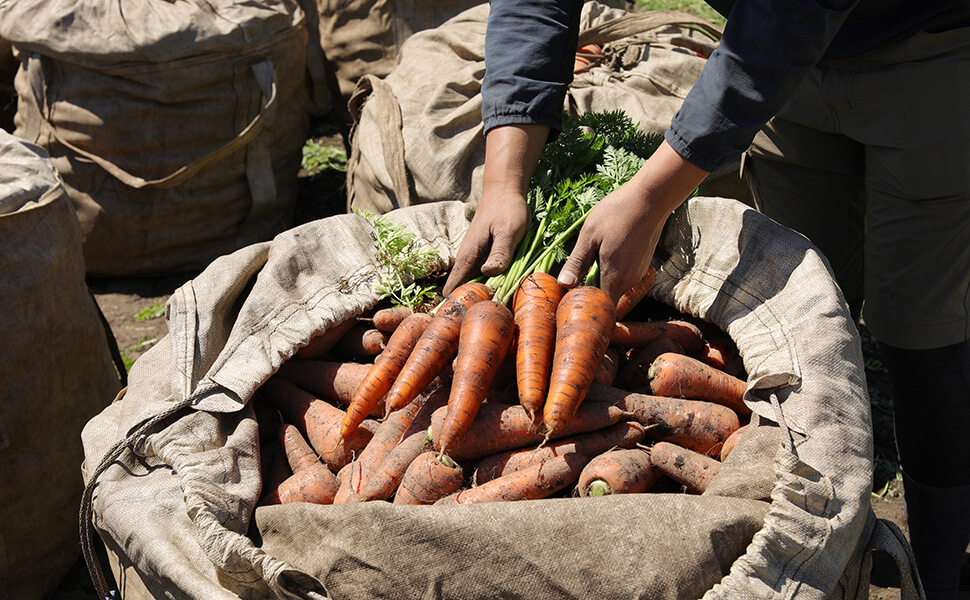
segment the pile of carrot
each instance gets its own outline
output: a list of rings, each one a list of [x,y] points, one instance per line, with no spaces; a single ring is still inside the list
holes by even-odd
[[[264,504],[295,502],[343,503],[379,500],[407,504],[465,503],[662,491],[702,494],[745,429],[751,410],[745,405],[746,378],[737,347],[724,331],[691,315],[680,314],[646,297],[657,274],[652,270],[615,305],[597,286],[563,289],[552,275],[534,272],[523,280],[508,307],[492,299],[489,287],[473,282],[459,287],[428,314],[386,306],[323,332],[286,362],[258,391],[253,403],[261,433]]]

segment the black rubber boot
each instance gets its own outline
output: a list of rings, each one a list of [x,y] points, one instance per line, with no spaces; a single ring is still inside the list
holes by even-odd
[[[903,473],[905,505],[910,541],[916,559],[918,571],[926,593],[927,600],[956,600],[959,594],[961,570],[967,560],[966,550],[970,542],[970,486],[950,488],[939,488],[923,485]]]

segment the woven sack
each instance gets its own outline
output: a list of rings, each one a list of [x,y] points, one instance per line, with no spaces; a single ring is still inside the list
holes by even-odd
[[[201,270],[215,257],[269,238],[290,225],[296,199],[296,177],[307,132],[305,69],[307,36],[302,12],[294,2],[271,0],[241,3],[228,0],[172,2],[161,0],[127,3],[98,0],[24,0],[0,3],[0,36],[11,41],[22,62],[15,81],[19,99],[14,133],[47,149],[74,203],[81,222],[88,275],[107,276],[154,275]]]
[[[481,83],[485,71],[484,52],[488,4],[465,11],[439,27],[412,35],[401,48],[397,66],[384,78],[365,76],[360,80],[348,105],[354,121],[347,175],[348,205],[379,214],[413,204],[457,200],[475,205],[480,197],[485,143],[483,137]],[[667,11],[632,13],[595,2],[585,3],[581,15],[579,46],[596,43],[604,47],[604,56],[587,71],[576,75],[567,92],[564,109],[571,114],[622,110],[646,132],[663,133],[721,37],[719,30],[705,20],[683,13]]]
[[[92,295],[85,286],[79,225],[68,197],[44,150],[0,130],[0,341],[0,489],[0,600],[47,599],[81,554],[78,537],[78,509],[84,484],[78,469],[83,457],[80,433],[85,423],[105,408],[121,386],[110,356],[107,333]]]
[[[326,506],[296,503],[253,509],[260,495],[258,431],[251,400],[258,387],[317,333],[373,307],[375,251],[366,222],[352,213],[315,221],[220,259],[173,294],[167,307],[169,334],[135,363],[126,394],[87,424],[84,431],[86,495],[81,506],[107,546],[113,574],[126,600],[165,593],[174,598],[593,598],[867,598],[872,549],[887,550],[900,567],[903,599],[918,597],[908,545],[895,525],[875,518],[869,500],[872,482],[872,431],[859,336],[825,261],[805,239],[731,199],[693,198],[668,221],[655,264],[659,273],[652,297],[722,327],[737,343],[749,375],[746,402],[754,412],[752,431],[743,437],[703,496],[668,493],[449,506],[408,506],[379,502]],[[467,225],[469,205],[459,202],[441,202],[390,211],[387,218],[408,226],[442,254],[441,268],[449,268]],[[92,559],[96,583],[103,567]]]

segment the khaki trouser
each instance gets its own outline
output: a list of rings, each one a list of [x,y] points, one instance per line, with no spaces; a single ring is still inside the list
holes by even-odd
[[[849,304],[865,302],[865,324],[881,342],[904,348],[921,349],[938,347],[970,340],[970,27],[938,34],[920,33],[906,41],[850,59],[829,61],[812,70],[786,105],[756,137],[742,164],[758,208],[770,217],[808,236],[827,256]]]

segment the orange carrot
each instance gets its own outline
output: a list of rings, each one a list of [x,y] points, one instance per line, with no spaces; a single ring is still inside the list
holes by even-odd
[[[389,452],[385,458],[373,471],[359,494],[359,501],[378,500],[388,500],[395,494],[409,465],[419,456],[426,451],[432,450],[428,431],[413,433],[404,438]]]
[[[471,305],[461,323],[459,342],[446,417],[437,440],[437,447],[442,455],[459,440],[474,420],[499,367],[504,360],[510,346],[514,328],[513,314],[503,304],[487,299]]]
[[[615,324],[615,306],[606,293],[594,286],[577,286],[565,293],[557,309],[557,326],[556,343],[550,377],[549,393],[543,408],[543,419],[547,432],[547,438],[564,427],[572,420],[596,374],[610,341],[610,334]]]
[[[650,393],[661,396],[686,398],[712,402],[726,406],[741,415],[751,414],[751,410],[744,404],[743,399],[747,386],[746,382],[688,356],[670,353],[665,353],[657,357],[648,370]]]
[[[398,504],[429,505],[461,488],[464,482],[463,472],[461,468],[446,455],[439,455],[432,450],[421,454],[413,460],[407,468],[393,499],[393,503]]]
[[[657,442],[650,449],[650,459],[655,468],[672,479],[683,485],[687,493],[700,494],[704,492],[712,479],[718,472],[721,464],[718,460],[668,442]]]
[[[630,493],[641,493],[649,491],[659,478],[661,474],[651,463],[649,451],[642,448],[629,448],[604,452],[591,459],[580,474],[578,485],[579,495],[583,497]]]
[[[274,376],[265,382],[260,388],[266,396],[280,411],[285,421],[297,426],[323,461],[335,472],[351,461],[354,455],[362,450],[372,436],[370,429],[362,427],[346,438],[341,439],[339,435],[340,428],[345,412],[305,391],[287,380]]]
[[[723,462],[732,451],[747,429],[749,425],[745,424],[740,427],[726,439],[720,452],[719,458]]]
[[[386,414],[402,408],[420,394],[456,355],[461,322],[469,307],[477,302],[490,299],[490,289],[482,283],[468,282],[455,289],[439,306],[430,322],[416,344],[385,398]]]
[[[534,272],[523,280],[513,297],[513,309],[517,331],[516,360],[516,371],[519,402],[531,415],[537,414],[545,401],[555,343],[556,309],[565,291],[556,278],[546,273]]]
[[[389,339],[386,347],[376,359],[357,388],[349,404],[346,416],[341,427],[341,437],[347,437],[367,416],[372,414],[376,407],[384,398],[417,342],[431,320],[431,316],[426,313],[414,313],[407,317]]]
[[[262,489],[264,495],[276,488],[293,474],[283,450],[278,443],[278,436],[274,436],[274,440],[270,443],[264,445],[260,447],[261,467],[261,475]]]
[[[322,357],[352,328],[357,324],[357,318],[353,316],[341,322],[330,326],[330,328],[312,337],[309,341],[307,345],[299,349],[295,354],[295,358],[300,359],[318,359]]]
[[[624,350],[615,346],[608,346],[606,351],[594,378],[594,382],[604,385],[613,385],[626,356]]]
[[[332,504],[338,485],[336,477],[325,464],[318,462],[301,469],[273,489],[260,500],[259,505],[285,504],[295,502],[306,502],[318,504]]]
[[[688,354],[697,353],[703,346],[704,340],[699,328],[692,323],[686,321],[673,319],[674,320],[650,321],[637,321],[617,322],[613,329],[610,343],[625,348],[643,348],[659,338],[668,337],[677,341]]]
[[[725,440],[740,426],[737,414],[727,407],[709,402],[657,396],[624,391],[616,388],[594,384],[587,395],[586,402],[593,401],[611,403],[627,412],[638,422],[648,427],[647,436],[654,439],[672,442],[708,455],[715,456],[719,453]]]
[[[477,464],[473,476],[474,484],[479,485],[491,480],[539,463],[555,456],[567,453],[577,453],[587,456],[596,456],[615,447],[630,448],[644,440],[646,430],[640,423],[625,421],[599,430],[563,438],[556,442],[535,447],[507,451],[482,458]]]
[[[320,398],[332,400],[344,405],[350,404],[357,389],[371,368],[370,364],[351,362],[339,362],[314,359],[315,360],[288,360],[281,365],[276,375],[296,385],[302,389]],[[381,416],[383,412],[369,416]]]
[[[627,316],[632,309],[640,302],[653,287],[657,277],[657,273],[653,266],[650,266],[642,279],[619,298],[616,309],[616,320],[620,321]]]
[[[407,448],[399,450],[404,441],[415,435],[425,438],[431,422],[431,416],[437,409],[445,407],[448,397],[448,388],[441,385],[422,395],[402,409],[393,413],[378,426],[371,441],[348,467],[341,480],[341,488],[335,503],[364,500],[377,498],[386,499],[393,493],[407,464],[395,471],[391,463],[385,464],[395,451],[400,456]],[[412,453],[412,458],[421,452],[419,450]],[[412,440],[408,448],[415,444]]]
[[[377,329],[365,321],[360,321],[345,334],[335,345],[333,349],[334,354],[342,360],[359,361],[364,361],[378,355],[386,345],[389,334]]]
[[[435,504],[461,504],[538,499],[548,497],[576,482],[582,469],[589,459],[577,453],[570,453],[554,457],[546,461],[492,480],[484,484],[460,491],[438,500]]]
[[[697,357],[703,362],[723,371],[729,360],[738,355],[738,350],[732,339],[726,336],[722,336],[715,338],[711,338],[706,341],[704,346],[698,354]]]
[[[648,373],[650,364],[661,354],[668,352],[684,354],[683,347],[674,339],[665,337],[656,340],[630,358],[624,366],[619,376],[618,382],[621,387],[631,390],[636,390],[649,385]]]
[[[481,407],[475,419],[460,441],[448,450],[449,456],[460,463],[478,459],[496,453],[537,444],[546,439],[546,433],[520,405],[504,405],[486,402]],[[580,433],[598,430],[612,425],[629,416],[625,410],[609,402],[584,401],[580,406],[575,418],[566,426],[552,435],[549,439],[556,439]],[[433,438],[436,444],[447,409],[438,409],[433,413],[431,424]]]
[[[394,306],[376,310],[373,315],[372,320],[373,326],[379,330],[388,333],[393,333],[404,320],[406,318],[413,313],[411,308],[407,306]]]
[[[289,424],[285,424],[280,427],[279,436],[279,442],[281,447],[284,451],[291,470],[295,472],[303,468],[319,462],[319,457],[299,431],[296,426]]]

